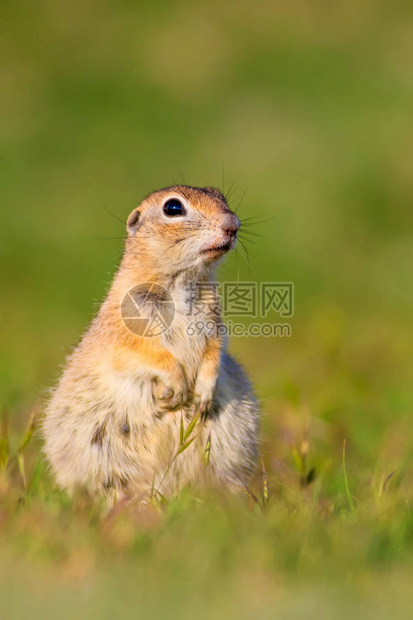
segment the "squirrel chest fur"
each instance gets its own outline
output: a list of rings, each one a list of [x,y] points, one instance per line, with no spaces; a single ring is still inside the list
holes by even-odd
[[[113,499],[122,496],[144,499],[155,490],[167,496],[187,484],[197,485],[219,482],[233,488],[244,486],[253,470],[257,454],[258,428],[258,407],[244,369],[227,353],[219,301],[214,283],[214,270],[219,260],[234,247],[240,222],[217,189],[176,186],[152,193],[128,218],[125,254],[108,295],[81,342],[68,359],[61,378],[48,403],[44,421],[45,452],[59,485],[71,491],[82,485],[94,494],[103,494]],[[197,415],[197,421],[191,435],[192,443],[177,456],[182,440],[181,433]],[[204,459],[207,444],[209,459]]]

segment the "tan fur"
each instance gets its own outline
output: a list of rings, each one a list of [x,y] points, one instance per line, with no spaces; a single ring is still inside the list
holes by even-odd
[[[236,233],[227,231],[228,226],[238,226],[239,222],[218,190],[176,186],[152,193],[129,217],[125,253],[108,295],[83,339],[68,359],[62,377],[47,406],[44,424],[45,451],[59,485],[71,491],[78,486],[85,486],[93,493],[114,497],[126,494],[132,497],[143,497],[155,488],[168,495],[187,484],[199,485],[218,480],[234,488],[245,484],[253,470],[257,452],[258,420],[257,404],[244,371],[226,352],[226,343],[218,331],[188,336],[187,327],[193,320],[220,326],[221,322],[217,295],[205,286],[214,280],[214,268],[226,251],[212,249],[229,242],[229,250],[236,242]],[[155,337],[142,337],[130,332],[123,322],[120,309],[123,298],[133,286],[148,282],[159,284],[171,293],[175,306],[175,318],[167,332]],[[170,464],[178,448],[181,417],[186,427],[197,411],[203,414],[193,433],[195,441]],[[161,208],[169,198],[178,198],[188,211],[185,217],[166,218]],[[190,317],[187,287],[189,281],[205,285],[197,288],[199,315]],[[208,440],[211,446],[209,463],[205,466],[204,453]]]

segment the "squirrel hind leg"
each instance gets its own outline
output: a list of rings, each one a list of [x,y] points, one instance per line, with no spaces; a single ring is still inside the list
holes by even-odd
[[[224,361],[213,404],[208,417],[211,431],[210,462],[218,478],[229,487],[234,490],[240,489],[247,483],[254,472],[258,456],[259,428],[259,411],[258,404],[244,370],[234,359],[227,354]]]

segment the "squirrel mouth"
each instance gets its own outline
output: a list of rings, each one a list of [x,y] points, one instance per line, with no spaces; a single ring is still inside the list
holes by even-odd
[[[230,240],[225,243],[221,244],[202,250],[203,255],[204,254],[217,253],[224,253],[230,250],[232,246],[232,240]]]

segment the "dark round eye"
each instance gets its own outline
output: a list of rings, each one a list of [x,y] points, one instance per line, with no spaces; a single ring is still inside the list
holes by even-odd
[[[185,208],[182,204],[178,199],[172,198],[165,203],[163,207],[163,211],[166,216],[171,217],[182,216],[186,214]]]

